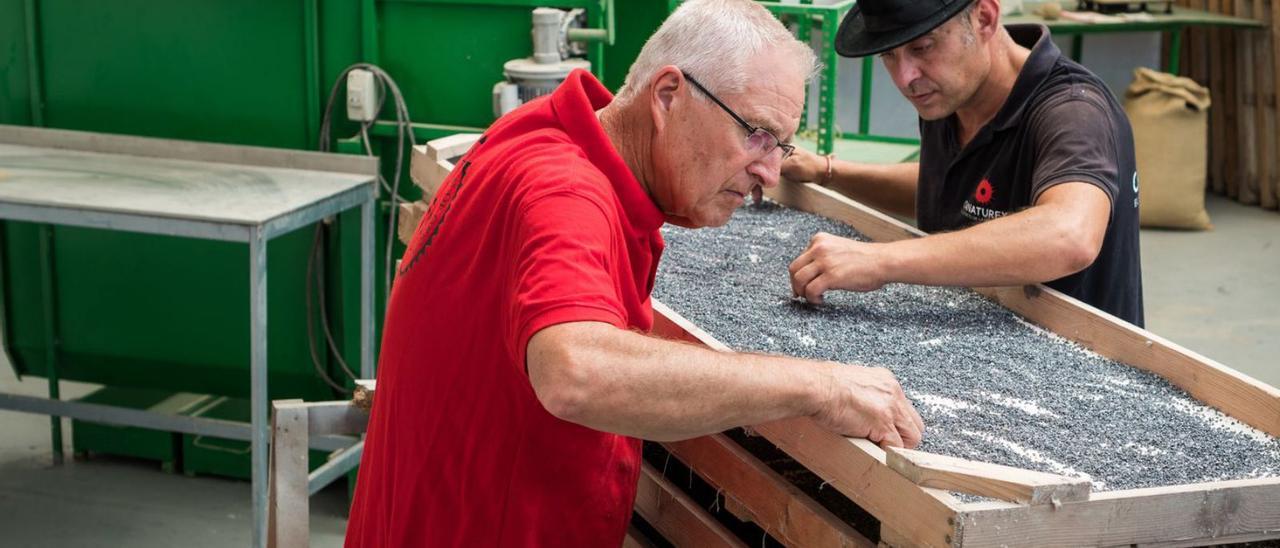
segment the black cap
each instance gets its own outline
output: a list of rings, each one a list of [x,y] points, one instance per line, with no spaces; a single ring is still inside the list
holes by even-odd
[[[876,54],[895,48],[926,34],[943,24],[975,0],[859,0],[843,20],[836,35],[835,41],[836,51],[844,57],[862,57]]]

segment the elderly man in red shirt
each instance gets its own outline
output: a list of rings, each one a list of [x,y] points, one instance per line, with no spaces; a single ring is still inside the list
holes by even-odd
[[[644,47],[616,99],[587,72],[574,72],[551,96],[531,102],[497,121],[456,165],[408,247],[387,312],[378,385],[347,535],[347,546],[620,545],[630,518],[640,466],[640,439],[677,440],[795,416],[809,416],[836,432],[889,445],[917,445],[924,425],[890,372],[882,369],[765,355],[727,354],[646,336],[653,323],[649,297],[663,244],[659,230],[665,221],[691,227],[722,226],[755,188],[774,186],[801,116],[807,77],[814,71],[814,55],[762,7],[749,0],[690,0],[674,12]]]

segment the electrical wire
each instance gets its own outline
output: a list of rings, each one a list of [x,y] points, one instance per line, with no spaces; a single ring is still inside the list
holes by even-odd
[[[350,72],[357,69],[367,70],[375,75],[378,88],[378,97],[375,113],[381,113],[390,89],[394,108],[397,139],[397,151],[393,178],[390,184],[382,175],[381,169],[376,176],[379,187],[388,200],[390,205],[386,246],[384,252],[384,287],[390,290],[393,271],[393,252],[400,203],[408,201],[398,193],[404,166],[405,140],[412,148],[416,143],[407,105],[397,84],[383,69],[368,63],[356,63],[344,69],[336,78],[325,105],[319,135],[318,150],[331,151],[332,111],[339,91]],[[357,378],[338,350],[329,325],[325,303],[323,256],[323,222],[317,225],[308,261],[306,291],[308,346],[315,369],[330,386],[344,393],[351,393],[325,373],[315,344],[313,299],[318,299],[319,320],[329,352],[346,375],[353,380]],[[376,122],[376,120],[359,123],[359,134],[367,155],[374,158],[368,131]],[[313,293],[313,280],[320,288],[318,298]],[[313,268],[318,261],[322,268]]]

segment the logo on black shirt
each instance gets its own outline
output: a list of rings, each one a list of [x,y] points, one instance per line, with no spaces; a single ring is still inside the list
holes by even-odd
[[[1007,212],[986,207],[994,197],[994,187],[988,179],[984,177],[976,187],[972,196],[963,203],[961,210],[964,217],[976,221],[983,221],[1007,215]]]
[[[979,204],[985,205],[989,203],[993,196],[994,190],[989,180],[984,178],[977,187],[974,193],[974,200]]]

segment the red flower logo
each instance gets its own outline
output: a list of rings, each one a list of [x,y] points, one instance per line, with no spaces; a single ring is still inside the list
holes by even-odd
[[[985,205],[990,202],[993,196],[993,188],[989,180],[984,178],[977,187],[974,194],[974,198],[977,203]]]

